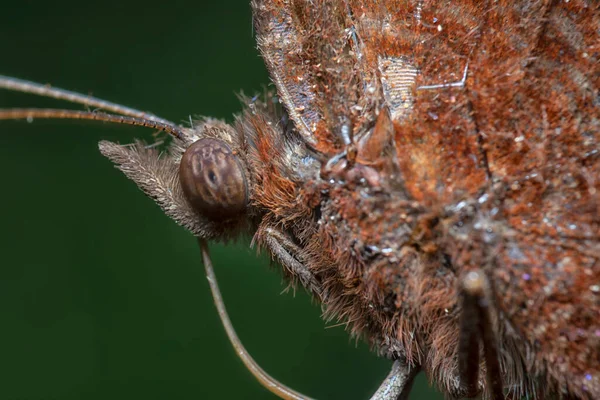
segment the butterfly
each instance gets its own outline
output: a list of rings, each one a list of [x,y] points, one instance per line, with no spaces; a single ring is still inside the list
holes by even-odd
[[[165,212],[201,239],[229,238],[250,230],[256,242],[282,263],[285,272],[322,302],[327,317],[344,319],[352,333],[365,339],[384,356],[397,360],[392,374],[402,378],[398,390],[407,394],[414,373],[421,369],[449,395],[457,397],[484,393],[492,397],[567,394],[581,399],[598,394],[598,303],[597,132],[597,33],[598,9],[582,3],[453,4],[416,2],[253,2],[258,44],[278,94],[245,100],[247,108],[232,125],[208,118],[189,129],[149,116],[142,123],[175,135],[168,157],[158,158],[158,151],[141,143],[129,148],[103,141],[99,149],[164,208]],[[46,116],[29,111],[15,111],[7,116]],[[95,119],[115,118],[87,113]],[[541,95],[542,86],[553,95]]]

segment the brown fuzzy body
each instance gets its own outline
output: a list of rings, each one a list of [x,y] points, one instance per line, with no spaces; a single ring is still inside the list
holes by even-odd
[[[600,14],[597,2],[493,2],[311,1],[256,2],[255,6],[259,44],[270,70],[287,92],[278,91],[289,109],[294,106],[299,133],[311,137],[310,147],[331,158],[345,147],[339,131],[345,117],[350,120],[355,136],[381,136],[382,129],[373,128],[380,107],[386,101],[386,84],[380,84],[382,58],[416,66],[419,72],[405,102],[407,111],[401,116],[388,101],[394,120],[393,150],[385,154],[385,145],[358,148],[359,164],[344,167],[344,175],[330,170],[318,181],[299,182],[285,194],[276,194],[279,211],[270,214],[270,224],[282,224],[302,246],[305,264],[323,285],[325,314],[346,320],[353,332],[362,334],[386,353],[405,355],[410,362],[422,364],[431,377],[450,392],[456,385],[458,328],[457,279],[469,269],[484,268],[494,285],[506,385],[513,393],[598,398],[600,391],[600,137]],[[259,148],[258,157],[272,165],[266,179],[277,180],[278,160]],[[459,81],[468,63],[468,73],[463,87],[418,87]],[[316,207],[320,205],[319,217],[306,227],[306,215]],[[260,204],[271,195],[268,182],[263,181],[265,196],[255,200]],[[368,161],[379,163],[365,171]]]
[[[128,149],[104,143],[101,150],[113,160],[175,219],[201,238],[228,238],[247,230],[279,260],[293,279],[297,279],[323,303],[326,317],[340,319],[387,357],[401,357],[422,368],[447,394],[458,394],[459,280],[468,270],[483,269],[493,287],[493,321],[499,343],[505,388],[511,396],[587,399],[600,398],[600,6],[595,1],[480,1],[254,0],[253,5],[258,43],[287,114],[282,117],[269,96],[264,102],[249,102],[233,128],[216,120],[207,120],[172,147],[171,159],[156,170],[168,187],[159,192],[135,164],[156,156],[153,150]],[[186,205],[177,182],[177,164],[188,145],[203,137],[222,139],[238,154],[248,174],[249,206],[244,219],[217,224],[204,219]],[[175,201],[162,201],[162,193],[175,194]]]

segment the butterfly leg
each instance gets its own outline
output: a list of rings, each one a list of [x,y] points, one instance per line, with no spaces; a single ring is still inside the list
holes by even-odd
[[[323,292],[322,287],[318,281],[312,273],[302,261],[302,250],[287,234],[279,230],[272,228],[266,228],[260,233],[262,238],[274,257],[294,276],[298,278],[304,287],[323,300]]]
[[[390,372],[378,389],[369,400],[407,400],[413,385],[414,379],[420,370],[418,367],[410,366],[403,358],[395,361]]]
[[[487,374],[487,390],[492,400],[504,400],[503,386],[498,355],[498,346],[491,315],[492,299],[490,282],[482,270],[468,272],[462,279],[460,289],[462,305],[462,311],[460,323],[459,350],[459,374],[461,385],[461,397],[476,397],[479,392],[479,375],[480,340],[483,344],[483,351]]]

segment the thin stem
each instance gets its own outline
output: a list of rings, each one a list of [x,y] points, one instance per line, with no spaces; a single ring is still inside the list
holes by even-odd
[[[213,268],[208,249],[207,242],[203,239],[197,238],[200,247],[208,281],[217,310],[228,337],[236,352],[246,367],[259,382],[263,386],[270,391],[281,398],[287,400],[311,400],[311,398],[297,392],[278,381],[263,370],[248,353],[237,335],[226,310]]]

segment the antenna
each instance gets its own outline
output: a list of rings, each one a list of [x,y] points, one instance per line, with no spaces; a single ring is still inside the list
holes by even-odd
[[[48,84],[45,85],[21,79],[0,75],[0,89],[5,89],[13,91],[32,94],[66,101],[77,104],[81,104],[93,108],[102,109],[112,113],[158,122],[162,124],[175,126],[177,124],[161,118],[151,113],[144,112],[115,103],[107,101],[90,96],[67,90],[53,87]]]
[[[26,119],[30,121],[36,118],[45,119],[68,119],[91,120],[146,127],[164,131],[179,139],[183,140],[185,137],[184,129],[171,123],[165,123],[143,118],[133,117],[120,115],[108,114],[101,112],[96,112],[56,109],[16,108],[18,109],[0,109],[0,120],[21,119]]]

